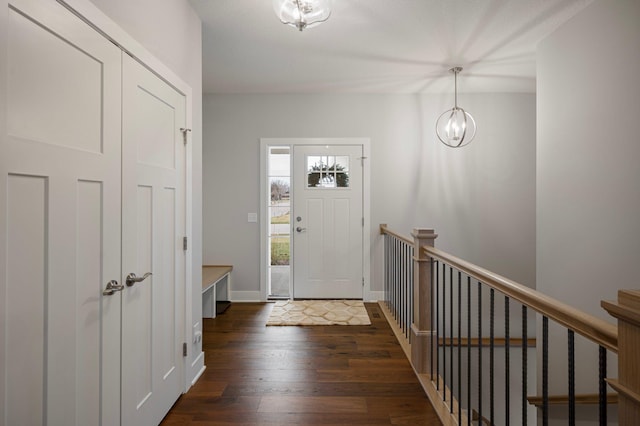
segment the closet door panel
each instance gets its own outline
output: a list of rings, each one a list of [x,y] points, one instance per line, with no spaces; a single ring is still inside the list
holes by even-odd
[[[123,59],[123,245],[122,263],[124,274],[134,273],[138,278],[149,272],[154,274],[128,288],[123,293],[122,316],[123,320],[122,339],[122,413],[123,425],[158,424],[182,392],[184,380],[184,364],[182,351],[185,329],[184,297],[185,291],[185,254],[182,248],[182,238],[185,234],[185,166],[185,149],[181,129],[185,127],[185,96],[126,54]]]
[[[12,175],[8,177],[7,199],[8,243],[7,272],[7,294],[6,307],[9,326],[7,331],[6,344],[8,349],[7,358],[7,382],[12,385],[7,395],[4,424],[42,424],[45,413],[45,369],[47,353],[45,342],[46,330],[46,316],[48,284],[46,269],[47,261],[45,249],[47,240],[47,179],[43,177]]]
[[[102,152],[101,110],[103,102],[102,83],[103,63],[89,52],[76,45],[74,39],[58,33],[52,32],[50,27],[41,26],[30,17],[13,8],[10,12],[10,34],[8,47],[12,65],[9,69],[9,78],[11,83],[8,87],[9,106],[8,117],[8,131],[10,135],[24,139],[60,145],[92,152]],[[74,73],[69,73],[69,69],[73,69]]]
[[[7,187],[6,206],[9,213],[7,252],[8,277],[7,356],[7,401],[4,424],[117,425],[120,420],[120,329],[121,293],[102,295],[107,282],[120,279],[121,221],[121,51],[54,0],[11,0],[9,9],[8,48],[6,175]]]

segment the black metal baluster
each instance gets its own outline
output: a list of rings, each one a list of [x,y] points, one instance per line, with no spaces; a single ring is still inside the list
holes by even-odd
[[[402,282],[403,296],[403,300],[402,307],[403,305],[402,329],[405,334],[405,338],[407,335],[406,333],[407,329],[406,325],[407,323],[407,315],[408,301],[407,288],[408,272],[406,260],[407,260],[407,248],[406,244],[402,244],[402,253],[403,275]]]
[[[528,346],[527,342],[528,338],[527,321],[527,307],[524,305],[522,305],[522,375],[522,425],[525,426],[527,425],[527,407],[528,409],[527,400],[527,354]]]
[[[394,256],[394,260],[396,264],[395,270],[394,285],[395,298],[394,302],[395,312],[395,318],[397,323],[399,317],[401,304],[400,299],[400,272],[399,249],[399,244],[400,246],[399,240],[395,240],[395,247],[396,255]]]
[[[457,343],[458,361],[458,422],[460,425],[461,419],[462,395],[461,378],[462,374],[461,365],[461,339],[462,341],[461,332],[461,320],[462,304],[461,281],[461,273],[459,270],[458,275],[458,324],[457,335],[458,341]]]
[[[543,416],[543,426],[547,426],[548,424],[549,405],[548,396],[548,318],[544,315],[542,320],[543,326],[542,325],[543,338],[543,346],[542,350],[543,354],[542,378]]]
[[[438,266],[436,269],[436,281],[435,285],[436,297],[434,302],[436,307],[436,367],[436,389],[440,391],[440,345],[439,341],[440,337],[440,306],[439,302],[440,288],[440,265],[438,262]],[[444,263],[443,266],[444,269]]]
[[[406,265],[406,271],[405,292],[406,296],[405,317],[405,335],[408,339],[411,321],[409,313],[410,313],[410,305],[412,289],[412,283],[410,279],[410,272],[412,268],[411,264],[412,260],[409,255],[409,247],[407,244],[406,249],[405,261]]]
[[[393,245],[394,241],[390,237],[389,246],[389,269],[388,276],[389,284],[388,282],[389,292],[389,310],[392,315],[393,313],[393,276],[394,272],[393,267]]]
[[[409,269],[409,306],[409,312],[408,319],[409,317],[407,332],[410,342],[411,331],[411,324],[413,323],[414,313],[414,298],[415,294],[413,289],[414,277],[413,258],[415,254],[414,248],[411,245],[409,248],[409,257],[408,262],[410,266]]]
[[[383,265],[384,269],[384,285],[383,283],[384,291],[384,297],[385,303],[388,309],[389,304],[388,289],[388,259],[389,255],[388,250],[388,239],[387,234],[383,235],[384,259]]]
[[[390,244],[391,257],[390,280],[390,310],[391,314],[395,317],[395,290],[394,286],[395,276],[395,237]]]
[[[436,329],[436,333],[433,333],[433,326],[436,321],[434,317],[436,315],[434,307],[437,303],[434,304],[435,297],[435,287],[437,287],[437,274],[438,262],[432,258],[430,258],[431,265],[430,274],[431,272],[430,307],[430,313],[431,317],[430,326],[430,338],[431,342],[430,349],[430,371],[431,379],[433,382],[434,372],[434,358],[435,354],[434,347],[434,342],[435,338],[434,334],[437,335],[437,326]]]
[[[446,401],[446,379],[447,367],[446,350],[447,344],[446,337],[447,339],[446,318],[447,320],[446,311],[446,272],[445,265],[443,265],[443,292],[442,290],[443,298],[442,304],[443,308],[443,342],[442,346],[443,350],[443,372],[442,376],[443,384],[443,401],[447,402]]]
[[[574,338],[574,333],[572,330],[568,330],[568,377],[569,381],[568,385],[569,401],[569,426],[575,426],[575,361]]]
[[[494,336],[495,314],[495,306],[494,302],[495,296],[495,292],[492,287],[490,290],[490,374],[490,391],[489,395],[490,401],[490,422],[492,425],[495,424],[494,409],[495,409],[494,398],[495,371],[494,362],[495,334]]]
[[[453,403],[454,389],[453,374],[454,370],[453,357],[453,345],[454,323],[453,301],[454,297],[453,282],[453,269],[454,268],[450,267],[450,281],[450,308],[449,312],[450,318],[450,331],[449,346],[450,368],[450,413],[453,413]]]
[[[400,276],[399,280],[400,284],[399,287],[400,292],[399,313],[399,317],[398,321],[403,332],[404,332],[405,328],[405,308],[406,304],[405,297],[405,274],[406,270],[405,263],[405,245],[403,242],[399,242],[400,246]]]
[[[468,276],[467,279],[467,408],[467,426],[471,426],[472,413],[471,390],[471,342],[472,338],[471,327],[471,277]]]
[[[408,245],[404,245],[404,261],[405,267],[404,286],[404,320],[403,327],[405,334],[408,339],[408,335],[409,327],[408,329],[409,317],[408,319],[409,311],[409,269]]]
[[[396,239],[394,243],[394,264],[395,262],[394,269],[394,317],[397,323],[398,319],[399,294],[398,291],[399,272],[398,249],[399,241]]]
[[[510,422],[510,350],[510,326],[509,319],[510,314],[509,305],[509,298],[505,296],[505,425],[509,426]]]
[[[483,370],[482,365],[482,351],[483,347],[482,338],[482,284],[478,281],[478,415],[481,420],[482,418],[482,395],[483,391],[482,386],[482,374]]]
[[[603,346],[599,346],[599,415],[599,422],[600,426],[607,426],[607,385],[605,379],[607,375],[607,354],[606,350]]]

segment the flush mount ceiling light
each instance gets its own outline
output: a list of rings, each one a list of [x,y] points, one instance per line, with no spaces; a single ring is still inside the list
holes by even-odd
[[[457,74],[462,71],[463,67],[455,67],[448,70],[454,74],[455,86],[455,98],[454,107],[440,115],[436,123],[436,129],[437,135],[441,142],[450,147],[462,147],[470,143],[474,138],[476,131],[476,125],[475,121],[471,115],[457,105]]]
[[[273,6],[276,13],[281,22],[294,27],[301,31],[306,28],[310,28],[328,20],[331,14],[331,6],[332,0],[273,0]]]

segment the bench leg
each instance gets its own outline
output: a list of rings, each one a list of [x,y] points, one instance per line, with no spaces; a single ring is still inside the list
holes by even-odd
[[[206,291],[202,293],[202,314],[203,318],[216,318],[216,290],[214,285]]]

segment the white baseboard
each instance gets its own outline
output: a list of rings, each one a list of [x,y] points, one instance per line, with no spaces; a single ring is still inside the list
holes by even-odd
[[[230,300],[233,302],[263,302],[262,296],[260,291],[230,291]]]
[[[202,366],[202,367],[199,371],[194,378],[191,383],[192,386],[196,384],[196,383],[202,375],[206,369],[206,366]]]
[[[384,291],[368,291],[368,296],[365,301],[370,302],[375,302],[379,301],[384,300]]]
[[[193,377],[191,381],[191,387],[195,384],[204,372],[206,368],[204,364],[204,352],[200,352],[200,353],[194,360],[191,364],[191,377]]]

